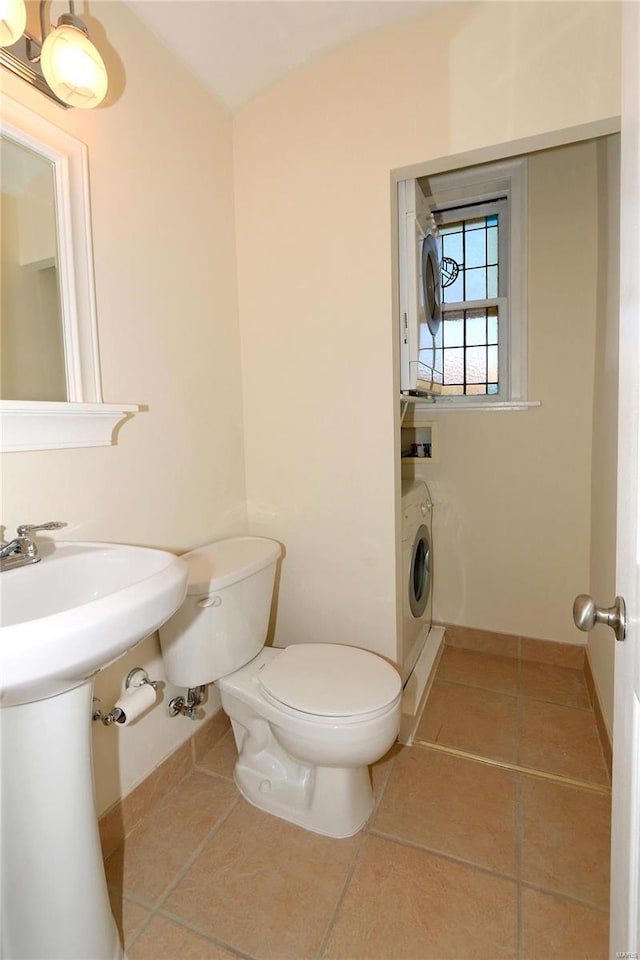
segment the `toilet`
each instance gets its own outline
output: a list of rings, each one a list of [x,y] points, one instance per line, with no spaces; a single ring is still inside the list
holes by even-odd
[[[337,838],[351,836],[363,827],[373,810],[373,795],[368,767],[386,753],[398,735],[401,709],[401,679],[394,667],[372,652],[350,646],[328,643],[295,644],[285,648],[265,647],[280,545],[266,538],[240,537],[216,542],[183,555],[190,569],[186,601],[159,632],[167,678],[175,685],[192,688],[213,682],[219,690],[224,711],[230,717],[238,752],[233,778],[244,797],[256,807],[313,832]]]

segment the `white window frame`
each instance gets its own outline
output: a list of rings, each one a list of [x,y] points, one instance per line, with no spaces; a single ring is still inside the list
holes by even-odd
[[[437,405],[452,405],[457,407],[527,402],[527,386],[528,359],[527,310],[527,161],[525,157],[515,159],[463,169],[450,173],[428,176],[428,187],[436,209],[494,200],[503,197],[508,199],[508,276],[506,323],[500,325],[500,386],[507,388],[494,395],[439,395],[434,399]],[[468,301],[465,305],[466,310],[485,305],[485,301]],[[503,308],[498,311],[502,319]],[[501,381],[506,376],[506,385]]]

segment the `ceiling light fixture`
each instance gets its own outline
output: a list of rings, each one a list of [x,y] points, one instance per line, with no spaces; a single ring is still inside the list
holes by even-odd
[[[60,16],[56,27],[47,29],[45,17],[45,0],[40,0],[40,39],[25,31],[26,11],[24,0],[0,0],[0,48],[0,64],[61,105],[86,109],[98,106],[106,95],[108,84],[107,70],[100,54],[89,38],[87,27],[75,13],[73,0],[69,0],[69,12]]]

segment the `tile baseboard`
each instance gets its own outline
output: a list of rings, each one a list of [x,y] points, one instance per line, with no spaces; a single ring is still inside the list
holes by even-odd
[[[586,645],[563,643],[450,624],[442,623],[445,630],[445,644],[490,654],[574,669],[584,670]]]
[[[612,743],[596,687],[591,666],[588,651],[584,660],[584,675],[588,693],[594,713],[596,724],[602,750],[610,779],[612,778]]]

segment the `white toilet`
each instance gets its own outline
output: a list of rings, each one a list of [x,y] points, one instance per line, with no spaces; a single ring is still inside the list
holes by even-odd
[[[217,542],[183,555],[190,568],[187,597],[181,608],[159,631],[167,677],[175,685],[193,688],[214,681],[220,693],[223,708],[230,717],[239,754],[234,777],[243,796],[257,807],[314,832],[334,837],[347,837],[357,832],[366,822],[374,805],[368,766],[384,755],[396,738],[400,725],[401,681],[397,670],[377,655],[355,647],[326,643],[295,644],[284,649],[264,648],[272,600],[276,566],[282,550],[278,542],[256,537],[240,537]]]

